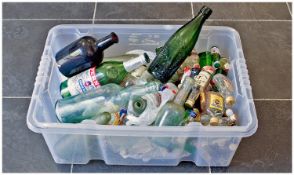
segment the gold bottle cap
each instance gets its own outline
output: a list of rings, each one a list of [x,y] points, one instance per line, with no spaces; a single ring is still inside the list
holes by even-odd
[[[219,122],[219,119],[216,117],[212,117],[210,120],[210,125],[213,126],[217,126]]]
[[[226,96],[225,103],[229,106],[233,106],[235,103],[235,98],[232,96],[228,96],[227,98]]]
[[[193,100],[188,99],[187,101],[186,99],[185,106],[189,108],[193,108],[193,107],[195,103]]]

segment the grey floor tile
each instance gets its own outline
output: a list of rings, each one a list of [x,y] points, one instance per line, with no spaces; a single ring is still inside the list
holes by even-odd
[[[91,21],[33,21],[14,20],[10,21],[3,21],[3,81],[3,96],[31,96],[34,87],[34,83],[38,67],[40,60],[44,47],[46,38],[49,30],[54,26],[59,24],[74,23],[91,23]]]
[[[252,136],[248,138],[244,138],[241,142],[238,148],[229,168],[212,168],[212,172],[291,172],[292,165],[291,150],[292,149],[291,142],[292,137],[291,134],[291,119],[292,113],[291,109],[292,103],[291,101],[255,101],[256,108],[258,120],[258,128],[256,133]]]
[[[250,78],[254,98],[258,98],[291,99],[291,46],[292,31],[291,22],[231,22],[223,22],[207,22],[206,25],[221,26],[227,26],[235,28],[239,32],[241,39],[244,54]]]
[[[94,6],[94,2],[92,3],[3,3],[3,19],[57,19],[91,19],[93,18]]]
[[[196,14],[201,7],[202,5],[206,5],[211,8],[212,8],[213,12],[210,18],[208,19],[232,19],[236,20],[241,19],[263,19],[280,20],[284,20],[291,19],[291,17],[289,13],[288,12],[286,3],[193,3],[194,9],[194,13]]]
[[[180,19],[191,18],[192,16],[192,11],[190,3],[97,3],[96,15],[95,18],[98,19]]]
[[[3,99],[3,119],[2,117],[3,123],[3,135],[2,152],[3,156],[2,161],[3,162],[2,166],[3,172],[66,172],[70,172],[70,165],[64,165],[56,164],[53,159],[45,142],[41,134],[36,134],[29,130],[26,124],[26,115],[30,101],[30,99]]]
[[[74,173],[79,172],[83,172],[87,173],[92,172],[109,172],[118,173],[116,172],[123,173],[128,173],[126,172],[135,173],[174,173],[178,172],[193,173],[201,172],[203,173],[208,172],[208,168],[206,167],[197,167],[194,163],[188,162],[182,162],[177,166],[129,166],[107,165],[102,161],[94,160],[96,161],[90,161],[88,164],[84,165],[74,165],[73,167],[73,171]]]

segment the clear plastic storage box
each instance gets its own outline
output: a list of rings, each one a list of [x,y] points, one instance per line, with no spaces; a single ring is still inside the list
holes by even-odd
[[[195,47],[198,53],[210,49],[214,44],[220,48],[222,55],[230,59],[232,67],[228,75],[235,87],[236,104],[233,109],[239,117],[238,126],[229,127],[215,126],[202,126],[198,125],[158,127],[152,126],[115,126],[107,125],[58,123],[54,109],[56,101],[61,98],[59,87],[61,82],[65,79],[58,70],[54,57],[56,52],[73,41],[85,35],[89,35],[100,38],[114,31],[119,37],[119,43],[112,46],[105,52],[105,56],[119,55],[134,49],[142,49],[154,52],[156,47],[162,46],[168,39],[180,26],[175,25],[88,25],[59,25],[52,28],[48,35],[35,82],[32,97],[27,116],[27,125],[32,131],[42,134],[56,163],[65,164],[85,164],[92,160],[104,160],[106,164],[113,165],[157,165],[176,166],[182,161],[192,161],[198,166],[228,166],[232,159],[242,138],[250,136],[256,132],[258,124],[248,73],[238,32],[230,27],[214,26],[204,26]]]

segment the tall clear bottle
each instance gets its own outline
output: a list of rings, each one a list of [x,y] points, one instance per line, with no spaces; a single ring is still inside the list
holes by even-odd
[[[90,36],[85,36],[71,43],[57,52],[55,56],[56,62],[60,71],[63,75],[67,77],[71,77],[91,67],[98,65],[102,62],[103,56],[103,51],[115,43],[118,43],[118,36],[113,32],[107,36],[98,40]]]
[[[175,97],[176,98],[172,101],[168,102],[161,108],[156,117],[155,124],[153,125],[158,126],[178,126],[183,122],[185,115],[185,108],[183,107],[184,103],[188,96],[194,83],[194,80],[190,77],[186,77],[183,84]]]
[[[202,27],[206,19],[211,15],[212,11],[209,7],[203,6],[199,13],[194,18],[179,29],[171,36],[164,46],[157,50],[157,55],[156,57],[148,69],[148,72],[163,83],[167,82],[173,75],[191,52],[195,45],[197,41]]]
[[[99,88],[94,91],[90,91],[87,93],[78,95],[63,99],[57,101],[55,109],[56,110],[56,114],[60,122],[69,123],[78,123],[85,119],[93,118],[99,115],[104,112],[113,113],[119,111],[120,108],[124,108],[126,109],[129,99],[134,95],[142,96],[143,95],[156,92],[160,89],[161,84],[157,82],[151,82],[144,85],[139,85],[133,86],[123,89],[119,85],[113,84],[108,84]]]

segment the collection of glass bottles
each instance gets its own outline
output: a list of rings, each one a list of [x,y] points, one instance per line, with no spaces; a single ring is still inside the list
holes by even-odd
[[[55,107],[57,117],[60,122],[67,123],[93,123],[101,125],[138,125],[169,126],[181,126],[196,123],[203,125],[218,126],[231,126],[236,125],[237,117],[232,108],[235,102],[234,89],[231,82],[226,76],[230,68],[229,59],[222,57],[218,48],[214,46],[208,51],[197,54],[194,48],[203,24],[213,11],[205,5],[194,18],[176,31],[162,47],[158,48],[153,52],[141,50],[135,50],[116,57],[107,58],[114,61],[103,61],[103,51],[118,41],[118,36],[113,32],[109,35],[98,40],[89,36],[85,36],[75,41],[59,51],[55,56],[56,62],[60,72],[69,79],[61,83],[60,88],[62,99],[58,100]]]

